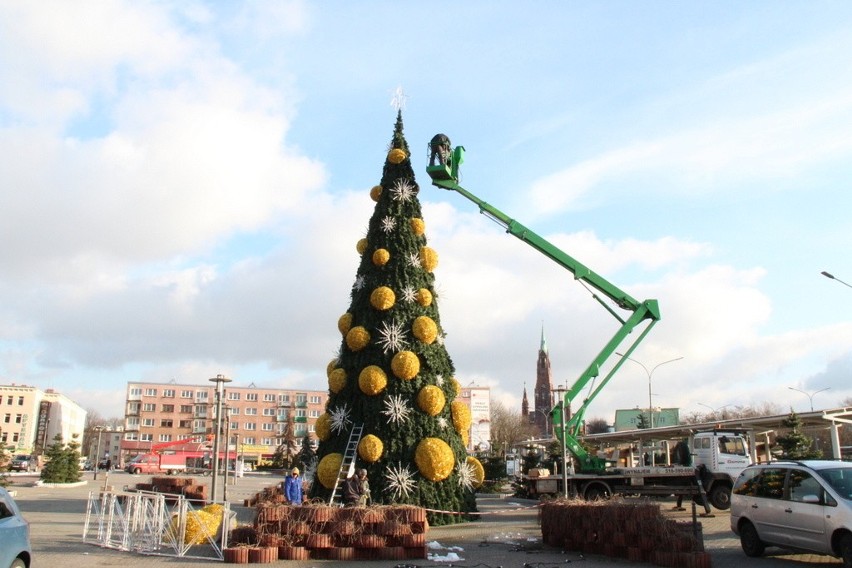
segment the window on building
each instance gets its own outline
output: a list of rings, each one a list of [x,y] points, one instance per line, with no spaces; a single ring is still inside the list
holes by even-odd
[[[307,394],[305,393],[298,393],[296,396],[296,402],[299,403],[305,403],[307,400]]]
[[[168,442],[172,441],[172,436],[169,434],[160,434],[159,437],[159,442]]]
[[[139,441],[144,441],[142,442],[149,441],[147,442],[153,441],[153,435],[149,433],[141,433],[139,437]]]
[[[160,427],[167,428],[172,428],[173,426],[173,420],[171,419],[161,419],[160,423]]]
[[[179,420],[179,428],[190,428],[192,427],[192,423],[193,421],[189,419]]]
[[[20,433],[18,432],[16,432],[12,434],[12,443],[16,443],[18,442],[20,438]]]
[[[229,408],[229,414],[234,416],[239,415],[240,415],[240,408],[236,407],[231,407],[233,408]]]
[[[189,390],[182,390],[181,393],[181,398],[192,398],[193,396],[193,391]]]
[[[196,391],[196,400],[204,400],[208,399],[208,392],[206,391]]]
[[[310,396],[310,403],[314,404],[318,404],[321,403],[321,397],[317,395],[314,395]]]
[[[8,405],[12,405],[13,403],[13,397],[12,395],[8,395],[7,399],[7,403]]]
[[[274,424],[270,423],[263,423],[262,426],[262,430],[267,431],[273,431],[274,429]]]
[[[154,412],[156,409],[156,405],[153,403],[147,403],[143,404],[143,411],[150,412]]]
[[[23,406],[24,404],[24,398],[23,396],[19,396],[18,399],[18,404],[19,406]]]
[[[258,408],[246,408],[245,410],[245,414],[248,415],[254,416],[258,414],[257,409]]]
[[[162,405],[162,412],[167,413],[173,413],[175,409],[175,405],[171,404],[166,404]]]
[[[276,395],[273,393],[265,393],[263,399],[266,402],[275,402],[276,400]]]
[[[206,421],[204,420],[194,420],[193,423],[193,431],[196,432],[202,432],[206,431]]]
[[[308,431],[313,433],[314,431],[315,433],[315,425],[313,424],[309,424],[308,427]]]
[[[4,422],[7,423],[11,423],[11,415],[10,413],[6,413],[4,416]]]
[[[319,410],[315,410],[315,409],[309,411],[309,417],[314,418],[318,418],[320,414]]]
[[[199,417],[203,417],[207,415],[207,409],[206,405],[196,405],[195,408],[195,415]]]
[[[298,437],[303,437],[307,432],[307,428],[303,425],[298,425],[295,431],[295,435]]]
[[[272,438],[263,438],[262,441],[262,445],[269,446],[275,445],[273,442]]]
[[[266,416],[275,416],[276,412],[276,408],[264,408],[263,411],[263,415]]]
[[[134,387],[130,388],[129,392],[131,396],[140,396],[142,395],[142,391],[141,387]]]
[[[16,414],[15,417],[15,422],[16,424],[20,424],[22,421],[22,414]]]
[[[138,414],[140,409],[140,403],[138,402],[132,402],[128,403],[128,413],[133,414]]]
[[[240,400],[240,393],[238,392],[233,392],[233,391],[227,393],[227,399],[236,401]]]
[[[7,441],[8,443],[8,433],[6,432],[0,432],[0,442],[2,442],[5,444]]]
[[[296,417],[306,417],[306,411],[303,409],[298,409],[300,410],[296,410]]]
[[[180,409],[179,412],[184,414],[188,414],[193,412],[193,405],[180,405]]]
[[[137,417],[128,417],[126,423],[128,427],[138,427],[139,423],[139,418]]]
[[[255,438],[253,437],[246,437],[244,443],[248,445],[254,445],[255,443]]]
[[[290,400],[290,395],[288,394],[281,394],[279,398],[280,401],[283,402],[289,402]]]
[[[152,418],[147,418],[142,420],[142,425],[148,427],[153,427],[154,425],[154,419]]]
[[[258,399],[258,394],[256,393],[246,393],[246,396],[245,400],[248,401],[252,401],[256,402]]]
[[[124,434],[124,440],[129,441],[134,441],[138,440],[138,434],[135,432],[128,432]]]
[[[249,422],[245,423],[245,429],[249,431],[253,431],[256,430],[257,424],[252,422]]]
[[[230,425],[230,429],[233,430],[239,430],[239,422],[231,422]]]
[[[149,396],[156,397],[157,395],[157,389],[153,388],[146,388],[144,392],[145,396]]]

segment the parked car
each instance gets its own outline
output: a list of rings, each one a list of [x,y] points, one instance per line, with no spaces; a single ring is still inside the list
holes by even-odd
[[[732,530],[739,535],[744,553],[751,557],[761,556],[768,545],[797,551],[821,554],[841,558],[845,568],[852,568],[852,462],[817,460],[799,461],[777,461],[749,466],[739,476],[732,490],[731,513],[730,521]]]
[[[5,488],[0,487],[0,568],[29,568],[31,564],[32,553],[30,537],[29,524],[22,516],[14,500]]]
[[[31,456],[27,455],[15,455],[12,460],[9,467],[10,471],[23,471],[30,472],[36,470],[35,462]]]

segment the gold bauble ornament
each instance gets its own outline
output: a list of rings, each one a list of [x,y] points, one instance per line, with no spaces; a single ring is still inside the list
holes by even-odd
[[[359,375],[359,386],[361,391],[368,395],[372,396],[380,393],[387,387],[387,377],[384,371],[379,366],[371,365],[364,368]]]
[[[436,416],[443,410],[446,400],[444,393],[439,387],[432,385],[427,385],[420,390],[417,399],[418,407],[425,413],[430,416]]]
[[[393,164],[398,164],[405,160],[407,156],[406,152],[403,150],[398,148],[394,148],[389,151],[387,160]]]
[[[410,380],[418,375],[420,368],[420,362],[418,356],[414,353],[410,351],[401,351],[394,355],[391,362],[391,369],[395,376],[401,379]]]
[[[472,468],[474,480],[473,487],[476,488],[480,487],[483,484],[485,477],[484,467],[478,459],[472,456],[468,456],[466,459],[466,464]]]
[[[419,443],[415,452],[415,462],[421,474],[426,478],[432,481],[441,481],[445,479],[452,473],[455,462],[453,453],[449,445],[439,438],[425,438]]]
[[[381,458],[383,451],[383,442],[376,436],[372,434],[368,434],[362,438],[358,445],[358,454],[363,460],[369,463],[373,463],[377,461]]]
[[[420,236],[425,233],[425,222],[420,218],[410,218],[410,226],[412,231],[415,235]]]
[[[418,316],[415,320],[412,326],[413,335],[422,342],[428,344],[432,344],[437,337],[438,331],[437,325],[432,318],[425,316]]]
[[[364,255],[362,254],[366,251],[368,244],[368,240],[365,238],[363,238],[358,240],[356,244],[356,250],[359,254]]]
[[[388,250],[383,248],[380,248],[373,252],[372,261],[375,266],[384,266],[390,259],[390,254]]]
[[[451,410],[452,420],[455,430],[460,434],[466,435],[469,428],[470,428],[472,420],[470,408],[462,400],[456,400],[451,403]]]
[[[338,323],[338,328],[341,334],[344,336],[348,333],[351,328],[353,319],[353,315],[348,312],[339,317]]]
[[[347,379],[347,375],[345,370],[341,368],[336,368],[329,374],[328,379],[329,389],[336,394],[341,392],[346,385]]]
[[[370,340],[370,334],[363,326],[356,326],[348,331],[345,337],[346,345],[353,351],[359,351],[368,345]]]
[[[340,469],[343,459],[343,455],[339,453],[332,453],[323,457],[320,461],[317,467],[316,474],[318,479],[323,486],[328,489],[333,489],[337,480]]]
[[[426,246],[420,248],[420,262],[423,269],[428,272],[433,272],[438,264],[438,253],[430,247]]]
[[[426,307],[430,306],[433,300],[433,295],[428,289],[424,288],[420,288],[416,294],[416,300],[421,306]]]
[[[395,294],[391,288],[384,286],[379,286],[370,294],[370,302],[373,307],[378,310],[383,311],[390,309],[395,303]]]
[[[373,201],[378,202],[380,197],[383,190],[383,189],[380,185],[376,185],[371,188],[370,195]]]
[[[331,437],[331,418],[328,413],[324,413],[315,421],[315,432],[319,440],[326,441]]]

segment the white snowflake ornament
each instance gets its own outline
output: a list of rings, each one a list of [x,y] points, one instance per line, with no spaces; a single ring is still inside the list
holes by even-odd
[[[416,193],[415,191],[415,187],[411,182],[406,179],[398,179],[390,190],[393,199],[402,203],[405,203],[413,199]]]
[[[394,499],[399,499],[403,497],[408,497],[414,490],[416,485],[414,478],[414,474],[408,467],[399,463],[396,467],[392,466],[388,466],[385,471],[385,478],[387,482],[385,490],[391,493]]]
[[[400,351],[409,344],[405,339],[405,331],[402,325],[392,320],[392,323],[384,322],[379,330],[380,337],[377,342],[382,346],[384,354],[392,352]]]
[[[396,219],[389,216],[387,216],[382,219],[380,223],[382,231],[387,234],[391,233],[396,227]]]
[[[344,404],[330,411],[331,425],[332,431],[338,434],[348,429],[348,427],[352,422],[349,416],[350,410],[347,404]]]
[[[384,401],[385,410],[382,411],[382,414],[388,417],[389,421],[393,424],[401,424],[407,421],[412,410],[408,405],[405,399],[400,395],[392,395],[387,397]]]

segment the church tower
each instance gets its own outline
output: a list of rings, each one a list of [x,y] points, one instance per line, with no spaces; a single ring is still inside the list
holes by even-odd
[[[536,424],[536,428],[542,437],[549,437],[553,431],[551,422],[550,411],[554,405],[552,393],[553,388],[551,377],[551,364],[544,332],[542,325],[541,340],[541,345],[538,353],[537,368],[537,378],[534,393],[534,415],[530,423]]]

